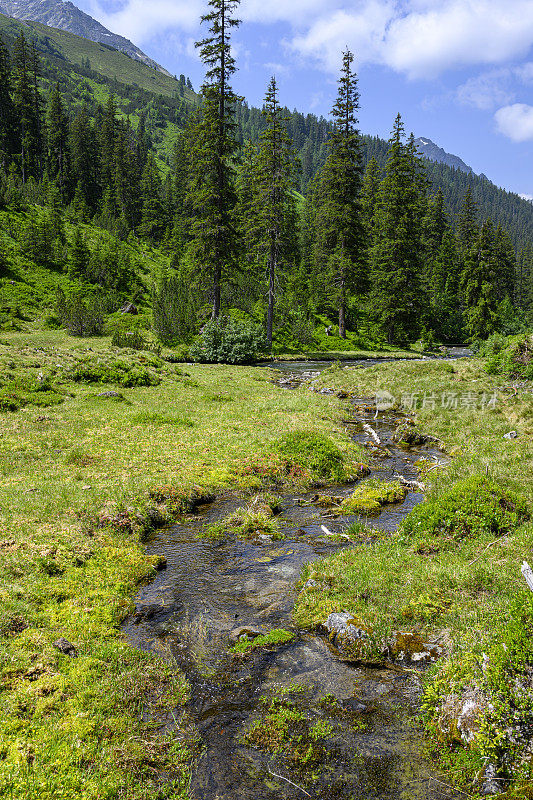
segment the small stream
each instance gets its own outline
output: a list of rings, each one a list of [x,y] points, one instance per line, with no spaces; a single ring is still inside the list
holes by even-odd
[[[370,521],[354,516],[337,517],[312,502],[317,490],[305,494],[285,493],[279,519],[286,538],[275,542],[264,536],[247,542],[233,537],[215,541],[199,537],[206,524],[220,520],[250,499],[232,494],[205,505],[173,527],[155,532],[147,552],[166,556],[167,568],[136,594],[136,612],[124,622],[124,634],[134,646],[154,651],[183,670],[191,684],[192,696],[188,710],[201,739],[202,751],[195,766],[191,788],[193,800],[268,800],[307,797],[325,800],[439,800],[460,797],[443,784],[423,755],[422,735],[417,717],[421,694],[421,667],[391,665],[387,668],[368,668],[347,663],[324,634],[294,629],[291,616],[302,566],[352,544],[330,539],[321,528],[324,524],[333,533],[342,532],[353,520]],[[306,768],[284,756],[253,747],[242,737],[258,719],[263,721],[272,700],[283,698],[306,717],[306,726],[327,725],[329,734]],[[353,425],[349,427],[355,441],[368,444],[368,436],[361,428],[362,422],[369,422],[389,449],[389,454],[368,448],[372,476],[390,480],[395,473],[416,480],[416,461],[422,457],[441,461],[442,454],[428,446],[404,450],[390,442],[400,416],[391,412],[380,413],[377,419],[368,399],[353,400]],[[276,627],[294,631],[296,637],[288,643],[268,649],[260,648],[242,657],[230,651],[241,627],[266,633]],[[369,524],[391,532],[424,496],[410,490],[404,503],[388,506]],[[293,361],[290,371],[304,381],[329,364],[308,364],[297,372]],[[320,492],[337,497],[349,495],[354,487],[334,486]],[[161,728],[172,727],[172,720],[161,720]]]

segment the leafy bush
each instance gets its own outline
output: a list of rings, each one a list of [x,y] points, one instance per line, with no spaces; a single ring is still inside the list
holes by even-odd
[[[259,327],[251,325],[228,318],[221,318],[217,320],[210,320],[204,327],[202,333],[193,344],[188,354],[191,360],[203,363],[219,363],[240,364],[253,362],[261,353],[266,353],[268,347],[264,333]]]
[[[129,362],[124,359],[103,359],[96,356],[86,359],[77,364],[68,375],[75,382],[113,384],[128,388],[138,386],[153,386],[161,384],[161,377],[141,364]]]
[[[275,450],[287,460],[309,470],[315,478],[319,478],[336,481],[341,481],[345,478],[344,459],[338,447],[325,435],[306,431],[298,431],[285,435],[275,446]]]
[[[473,476],[458,481],[442,493],[428,497],[425,503],[418,505],[402,523],[399,530],[405,534],[423,540],[440,539],[439,547],[447,541],[449,545],[468,537],[472,538],[487,533],[497,536],[502,535],[514,529],[529,517],[526,504],[518,495],[484,476]]]

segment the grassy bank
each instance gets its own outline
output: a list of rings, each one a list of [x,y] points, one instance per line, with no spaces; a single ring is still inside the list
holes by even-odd
[[[382,647],[397,631],[412,633],[426,641],[439,641],[446,654],[428,675],[425,698],[426,722],[435,754],[453,782],[461,784],[474,797],[483,789],[488,765],[494,765],[500,785],[507,789],[506,797],[524,800],[533,796],[531,736],[533,721],[533,598],[519,570],[523,560],[532,561],[533,527],[530,521],[533,495],[533,396],[527,387],[516,390],[504,377],[486,375],[481,361],[471,361],[386,364],[364,370],[334,368],[323,374],[318,384],[366,397],[388,392],[392,403],[405,404],[420,430],[440,438],[452,458],[447,466],[420,465],[422,477],[431,486],[427,501],[409,516],[394,536],[376,539],[372,545],[338,552],[334,557],[313,563],[304,577],[315,580],[315,585],[301,593],[295,612],[296,620],[305,625],[323,622],[331,611],[350,611]],[[512,430],[517,438],[504,438]]]
[[[130,648],[121,638],[117,625],[131,609],[136,585],[152,577],[157,564],[144,555],[141,539],[151,519],[147,509],[157,503],[157,525],[187,508],[186,498],[236,485],[253,492],[269,481],[310,481],[317,472],[338,476],[357,452],[336,422],[337,400],[302,392],[283,392],[269,383],[269,373],[262,369],[173,365],[146,353],[110,350],[106,339],[75,339],[60,332],[2,334],[0,342],[0,402],[6,411],[0,413],[0,649],[2,712],[0,720],[0,794],[6,798],[50,800],[60,798],[186,798],[194,740],[183,715],[189,687],[175,666]],[[165,737],[159,727],[174,718],[178,730]],[[55,644],[63,637],[75,648],[64,653]],[[322,447],[320,460],[310,458],[309,446],[315,455],[317,442]],[[313,432],[307,435],[287,436],[292,431]]]

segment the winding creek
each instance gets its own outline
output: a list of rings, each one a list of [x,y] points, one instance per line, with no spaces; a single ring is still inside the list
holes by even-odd
[[[316,491],[305,494],[284,494],[280,521],[286,539],[276,542],[264,536],[248,542],[230,537],[216,542],[198,536],[206,524],[219,520],[247,501],[244,496],[229,495],[203,506],[176,526],[156,532],[148,545],[148,553],[165,555],[167,566],[150,585],[143,587],[136,596],[136,612],[124,623],[124,634],[134,646],[154,651],[184,670],[192,689],[188,712],[202,746],[193,773],[191,796],[196,800],[267,800],[310,797],[316,800],[447,800],[461,796],[445,785],[424,756],[423,740],[417,716],[420,702],[423,667],[416,664],[392,664],[387,668],[363,667],[346,662],[324,633],[295,629],[290,617],[303,565],[351,544],[326,536],[321,526],[339,534],[356,516],[333,517],[328,510],[312,502]],[[273,698],[288,698],[305,717],[309,727],[326,726],[329,733],[317,759],[302,770],[300,764],[249,746],[242,737],[257,720],[263,720]],[[353,420],[348,426],[355,442],[369,442],[361,424],[369,422],[389,449],[370,459],[373,477],[389,479],[395,474],[411,480],[417,478],[416,462],[419,458],[442,459],[442,454],[428,446],[403,450],[390,442],[399,417],[386,411],[377,417],[366,398],[351,399]],[[260,647],[244,656],[230,652],[241,628],[265,633],[278,627],[295,632],[293,641],[266,649]],[[372,518],[371,526],[392,531],[424,496],[411,490],[403,503],[385,507],[380,516]],[[312,377],[329,363],[275,364],[286,373],[281,383],[288,388]],[[351,493],[354,487],[332,486],[324,492],[340,498]],[[173,728],[171,718],[160,720],[162,728]]]

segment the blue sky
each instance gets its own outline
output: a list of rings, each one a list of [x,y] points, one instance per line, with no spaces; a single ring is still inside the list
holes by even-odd
[[[233,87],[253,105],[260,105],[270,76],[275,73],[280,85],[280,100],[291,108],[327,116],[335,97],[337,76],[342,50],[348,45],[355,53],[361,93],[361,131],[388,138],[396,112],[402,113],[407,131],[429,138],[448,151],[458,155],[478,173],[484,172],[494,183],[533,198],[533,0],[243,0],[237,14],[244,21],[233,37],[239,68]],[[115,32],[124,35],[173,73],[189,75],[196,89],[203,79],[203,68],[194,49],[194,41],[202,35],[198,20],[206,5],[205,0],[79,0],[76,4]]]

